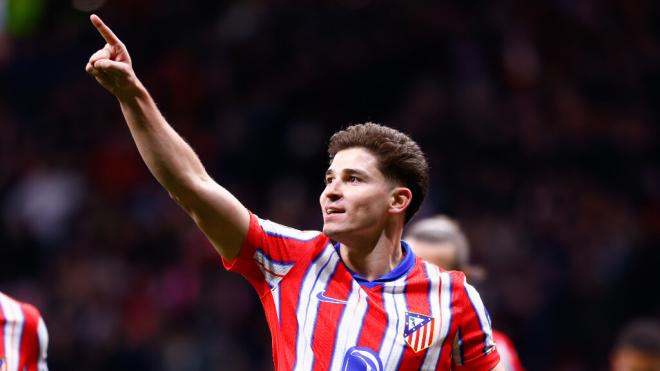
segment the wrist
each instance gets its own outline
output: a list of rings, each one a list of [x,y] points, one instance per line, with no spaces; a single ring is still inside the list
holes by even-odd
[[[139,103],[139,101],[149,97],[149,93],[144,86],[137,78],[135,83],[132,87],[118,91],[115,95],[120,104],[125,105],[131,106]]]

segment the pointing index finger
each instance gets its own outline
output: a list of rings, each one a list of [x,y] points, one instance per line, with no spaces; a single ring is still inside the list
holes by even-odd
[[[93,14],[89,17],[92,23],[107,43],[112,46],[120,44],[120,41],[110,28],[108,28],[98,16]]]

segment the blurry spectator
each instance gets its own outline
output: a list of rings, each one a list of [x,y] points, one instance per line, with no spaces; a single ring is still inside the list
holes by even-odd
[[[529,370],[554,371],[569,363],[577,370],[605,370],[614,329],[602,325],[660,311],[660,295],[654,295],[660,259],[660,108],[655,97],[660,95],[660,1],[475,1],[409,2],[357,0],[306,2],[140,0],[0,1],[0,26],[29,2],[43,10],[23,35],[0,30],[0,257],[0,285],[9,292],[32,291],[52,333],[48,362],[51,369],[90,371],[175,369],[192,357],[201,361],[187,364],[188,370],[238,369],[271,369],[270,343],[262,311],[248,283],[217,269],[217,255],[205,238],[147,174],[129,138],[116,134],[123,123],[114,102],[81,71],[80,61],[99,42],[85,12],[97,10],[114,23],[133,49],[139,72],[165,112],[205,162],[210,173],[256,213],[274,216],[305,230],[321,223],[313,196],[323,187],[319,169],[328,163],[322,140],[352,120],[389,122],[418,139],[427,152],[434,177],[422,214],[431,215],[442,210],[458,216],[471,239],[471,260],[485,266],[490,274],[479,289],[495,320],[513,336]],[[292,205],[282,202],[281,192],[294,196]],[[234,306],[227,308],[224,300],[230,288]],[[222,362],[228,353],[238,361],[233,366]]]
[[[660,322],[656,319],[637,319],[627,323],[620,331],[614,349],[612,350],[610,362],[612,371],[660,371]]]
[[[448,217],[442,215],[438,215],[430,218],[418,220],[408,228],[405,238],[417,256],[445,270],[459,270],[465,272],[469,280],[483,277],[483,271],[478,267],[470,265],[470,247],[467,239],[457,222]],[[504,333],[493,329],[493,337],[499,352],[502,364],[507,371],[524,371],[513,343]]]

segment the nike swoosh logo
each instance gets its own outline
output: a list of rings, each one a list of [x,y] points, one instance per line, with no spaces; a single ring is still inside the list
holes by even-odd
[[[318,300],[324,302],[338,304],[345,304],[348,302],[345,300],[343,300],[332,298],[325,296],[325,289],[324,291],[318,292],[317,297]]]

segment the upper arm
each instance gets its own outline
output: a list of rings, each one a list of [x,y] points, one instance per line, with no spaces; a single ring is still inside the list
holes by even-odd
[[[244,207],[236,197],[209,177],[195,181],[189,188],[188,192],[179,192],[177,196],[171,195],[186,211],[210,241],[221,256],[226,259],[231,259],[237,256],[248,232],[250,217],[248,210]]]
[[[489,369],[495,365],[499,365],[499,355],[496,349],[492,334],[490,319],[478,292],[466,282],[464,274],[459,272],[452,272],[455,278],[454,307],[458,317],[458,330],[455,341],[461,350],[454,357],[453,361],[457,370]],[[494,370],[498,370],[499,366],[495,366]]]

